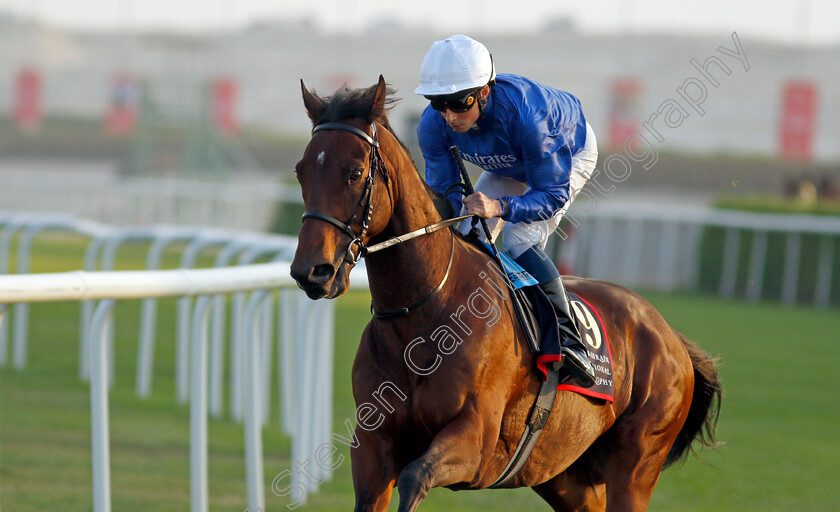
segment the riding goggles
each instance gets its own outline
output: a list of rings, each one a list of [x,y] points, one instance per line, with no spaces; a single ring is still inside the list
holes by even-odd
[[[481,88],[447,95],[425,96],[430,102],[432,108],[437,111],[444,112],[448,109],[456,113],[464,113],[471,109],[476,102],[479,93]]]

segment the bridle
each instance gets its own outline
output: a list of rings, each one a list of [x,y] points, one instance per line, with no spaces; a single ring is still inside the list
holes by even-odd
[[[350,132],[368,143],[371,148],[369,160],[369,173],[361,196],[350,218],[347,223],[342,222],[334,217],[317,211],[305,211],[302,216],[302,222],[309,218],[321,220],[334,226],[348,235],[351,240],[345,252],[343,260],[349,264],[356,264],[367,254],[368,250],[363,241],[369,227],[373,209],[372,196],[376,173],[380,166],[381,159],[375,123],[371,123],[371,135],[351,125],[342,123],[324,123],[315,126],[312,131],[313,135],[319,131],[336,130]],[[360,231],[355,233],[351,225],[364,204],[366,209],[362,219]],[[387,170],[383,170],[384,177],[387,181]],[[354,246],[358,246],[358,251],[354,254],[353,250]]]
[[[313,135],[320,131],[337,130],[352,133],[370,145],[369,172],[362,194],[347,224],[334,217],[317,211],[306,210],[302,216],[302,220],[315,219],[327,222],[349,236],[350,241],[344,255],[342,264],[354,265],[369,254],[402,243],[409,240],[451,226],[473,215],[462,216],[437,222],[403,235],[392,238],[368,247],[363,240],[369,228],[373,209],[372,196],[377,169],[382,171],[384,181],[388,182],[388,175],[379,151],[376,124],[371,122],[371,135],[349,124],[333,122],[316,125],[312,131]],[[453,245],[445,274],[439,285],[429,294],[417,303],[401,309],[387,312],[372,312],[376,318],[388,318],[407,314],[412,310],[426,302],[440,291],[448,278],[454,256],[454,234]],[[360,230],[356,234],[351,225],[362,208],[364,208]],[[354,255],[354,246],[358,248]]]

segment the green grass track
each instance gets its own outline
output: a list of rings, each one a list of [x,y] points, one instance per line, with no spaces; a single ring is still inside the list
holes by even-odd
[[[720,371],[725,393],[718,429],[719,450],[701,452],[702,462],[691,456],[685,465],[665,471],[651,501],[651,511],[840,511],[840,434],[840,314],[835,310],[826,312],[767,304],[757,306],[691,296],[644,293],[670,323],[710,353],[721,355]],[[78,303],[57,303],[31,305],[29,364],[23,372],[0,367],[0,511],[7,512],[49,510],[68,512],[92,510],[90,415],[89,386],[78,378]],[[116,309],[116,384],[110,395],[112,503],[114,511],[189,511],[189,406],[176,404],[174,385],[174,300],[163,300],[159,305],[152,398],[141,400],[134,395],[139,301],[122,302]],[[209,421],[210,510],[243,512],[246,508],[243,434],[241,426],[227,419]],[[368,295],[356,292],[339,299],[337,308],[333,432],[345,433],[343,421],[354,414],[349,375],[360,332],[369,318]],[[458,492],[434,488],[420,510],[473,511],[549,510],[531,490]],[[271,482],[277,474],[290,467],[290,440],[280,434],[275,384],[271,422],[264,432],[266,510],[287,510],[288,499],[271,494]],[[338,445],[345,459],[315,496],[296,510],[311,511],[353,510],[353,499],[348,448]],[[61,266],[67,257],[33,263],[37,271]]]

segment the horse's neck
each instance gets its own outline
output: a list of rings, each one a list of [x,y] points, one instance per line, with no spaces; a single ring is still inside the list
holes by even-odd
[[[385,311],[403,308],[420,300],[437,287],[446,273],[453,246],[450,233],[445,229],[388,248],[367,257],[368,274],[374,309]],[[384,238],[402,235],[440,220],[439,215],[427,190],[407,155],[392,163],[393,195],[394,205],[390,221],[380,236]]]

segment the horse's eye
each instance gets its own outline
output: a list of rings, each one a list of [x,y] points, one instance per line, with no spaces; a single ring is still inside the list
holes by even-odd
[[[353,182],[357,181],[362,177],[363,171],[362,169],[355,169],[351,171],[350,176],[350,181]]]

